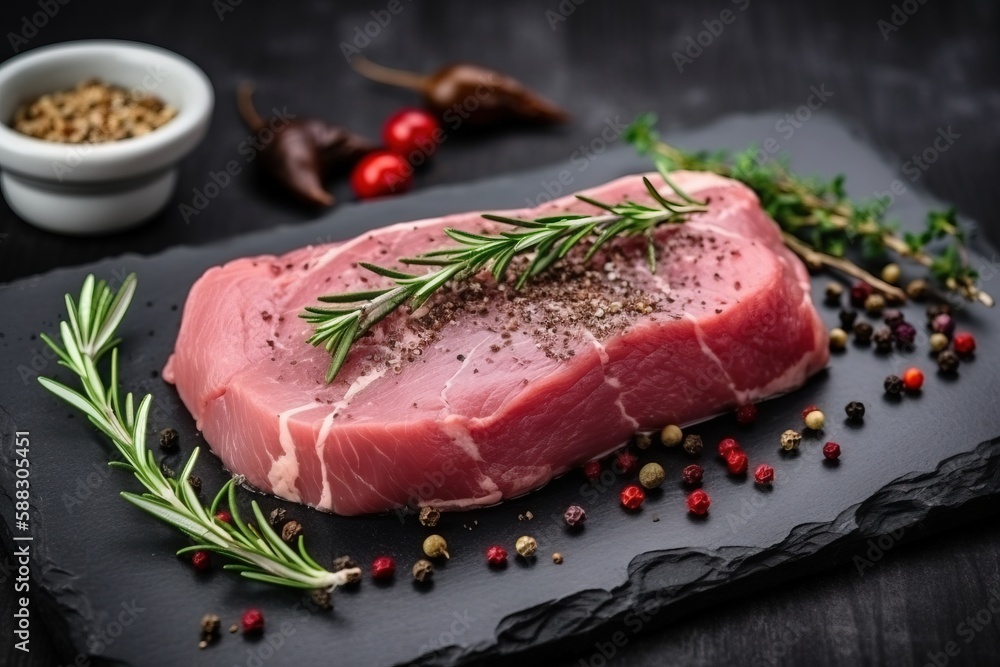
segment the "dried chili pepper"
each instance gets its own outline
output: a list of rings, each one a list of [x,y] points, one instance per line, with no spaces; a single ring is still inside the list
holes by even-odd
[[[568,114],[556,105],[533,92],[514,78],[484,67],[468,63],[453,63],[428,74],[409,72],[381,66],[359,55],[351,60],[351,66],[360,74],[372,80],[389,85],[415,90],[423,96],[425,104],[439,115],[455,129],[463,124],[479,127],[497,125],[514,121],[542,124],[567,122]]]
[[[315,118],[274,119],[266,120],[257,113],[252,100],[253,87],[245,83],[238,88],[237,104],[240,114],[250,130],[256,134],[260,157],[267,170],[290,192],[306,202],[323,206],[331,206],[335,199],[323,186],[324,177],[336,171],[346,170],[375,148],[369,141],[343,128]]]

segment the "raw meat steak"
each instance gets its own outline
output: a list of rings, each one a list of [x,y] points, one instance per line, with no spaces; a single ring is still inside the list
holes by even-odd
[[[531,491],[558,475],[618,447],[636,431],[689,423],[799,386],[828,361],[826,332],[812,305],[806,268],[782,245],[779,229],[760,207],[753,192],[738,182],[705,173],[677,172],[676,183],[694,197],[709,201],[709,210],[680,225],[662,225],[656,233],[660,259],[655,275],[646,267],[642,239],[619,239],[588,264],[579,252],[520,291],[495,283],[488,274],[444,289],[417,313],[395,312],[355,346],[343,370],[330,386],[322,383],[330,356],[304,343],[309,327],[297,315],[320,294],[371,288],[384,280],[356,265],[360,260],[406,269],[393,260],[453,243],[441,232],[446,227],[492,233],[504,227],[472,213],[394,225],[342,243],[302,248],[284,255],[240,259],[206,271],[189,293],[175,350],[162,375],[176,387],[209,443],[230,470],[243,474],[251,485],[291,500],[347,515],[385,511],[409,504],[458,509],[487,505]],[[603,202],[650,201],[639,176],[629,176],[586,192]],[[535,217],[557,211],[593,212],[594,208],[569,196],[534,210],[508,211],[512,216]],[[656,174],[648,175],[664,193],[670,190]]]

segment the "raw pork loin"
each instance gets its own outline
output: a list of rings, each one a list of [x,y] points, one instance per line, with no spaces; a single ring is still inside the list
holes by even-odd
[[[798,387],[828,362],[826,331],[812,305],[806,269],[782,244],[779,229],[761,208],[753,192],[740,183],[707,173],[677,172],[676,183],[694,197],[709,201],[709,210],[680,225],[662,225],[656,233],[660,257],[655,275],[646,266],[642,239],[620,239],[588,264],[579,252],[520,291],[496,283],[486,274],[444,289],[417,313],[397,311],[357,344],[332,385],[323,382],[329,354],[305,343],[309,328],[297,315],[320,294],[370,288],[384,280],[357,266],[360,260],[406,269],[392,261],[449,244],[444,227],[491,233],[504,227],[471,213],[393,225],[342,243],[306,247],[281,256],[246,257],[209,270],[192,286],[175,349],[162,375],[176,387],[210,445],[227,467],[256,487],[294,501],[348,515],[386,511],[406,505],[461,509],[493,504],[540,487],[554,477],[618,447],[635,432],[691,422]],[[585,192],[604,202],[650,201],[639,176],[629,176]],[[508,211],[511,216],[534,217],[559,211],[594,212],[594,208],[568,196],[537,209]],[[648,175],[657,187],[670,190],[656,174]]]

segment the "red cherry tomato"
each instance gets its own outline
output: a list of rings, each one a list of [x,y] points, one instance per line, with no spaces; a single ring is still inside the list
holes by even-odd
[[[364,199],[400,193],[410,189],[413,183],[412,168],[402,157],[395,153],[383,150],[368,153],[356,164],[351,173],[350,182],[355,195],[360,199]]]
[[[416,108],[405,108],[398,111],[388,118],[383,127],[383,142],[388,149],[405,157],[416,164],[418,160],[423,159],[433,154],[443,137],[438,120],[427,111]]]

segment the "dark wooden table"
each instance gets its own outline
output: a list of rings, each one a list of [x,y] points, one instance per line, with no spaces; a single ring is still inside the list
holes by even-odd
[[[0,58],[50,43],[83,38],[119,38],[155,43],[187,56],[206,70],[219,96],[209,137],[184,164],[174,201],[155,220],[135,231],[103,238],[69,239],[34,230],[0,203],[0,282],[127,252],[152,254],[172,245],[210,243],[256,229],[298,224],[320,214],[290,203],[260,178],[239,147],[248,134],[235,113],[232,96],[239,80],[255,80],[260,107],[329,118],[374,138],[381,122],[395,107],[415,101],[409,94],[367,83],[351,73],[342,54],[345,42],[383,63],[424,71],[451,60],[474,60],[513,73],[567,106],[575,116],[573,124],[555,131],[508,131],[499,135],[449,138],[439,156],[417,176],[418,187],[469,180],[552,162],[568,162],[607,126],[628,121],[641,111],[655,110],[671,125],[699,124],[734,111],[773,110],[776,122],[807,100],[813,87],[832,92],[823,108],[841,115],[900,166],[932,145],[939,130],[950,128],[960,138],[915,180],[977,221],[996,246],[1000,240],[996,156],[1000,155],[999,6],[990,0],[960,3],[918,2],[766,3],[754,0],[683,3],[593,0],[494,3],[400,1],[401,11],[385,22],[387,2],[271,3],[230,0],[183,3],[109,3],[74,0],[40,18],[38,0],[9,0],[0,6]],[[868,566],[857,562],[763,595],[692,614],[685,622],[619,641],[598,637],[577,656],[566,656],[564,665],[693,665],[996,664],[1000,651],[1000,614],[989,612],[991,596],[1000,597],[1000,527],[993,523],[968,525],[881,553]],[[0,663],[50,665],[72,657],[53,655],[36,625],[30,664],[10,648],[11,619],[0,615]],[[232,159],[246,167],[202,212],[186,221],[180,210]],[[0,566],[4,610],[11,608],[12,585],[6,548]],[[373,10],[384,22],[366,42],[355,38],[373,18]],[[334,191],[341,199],[350,196],[342,183]]]

